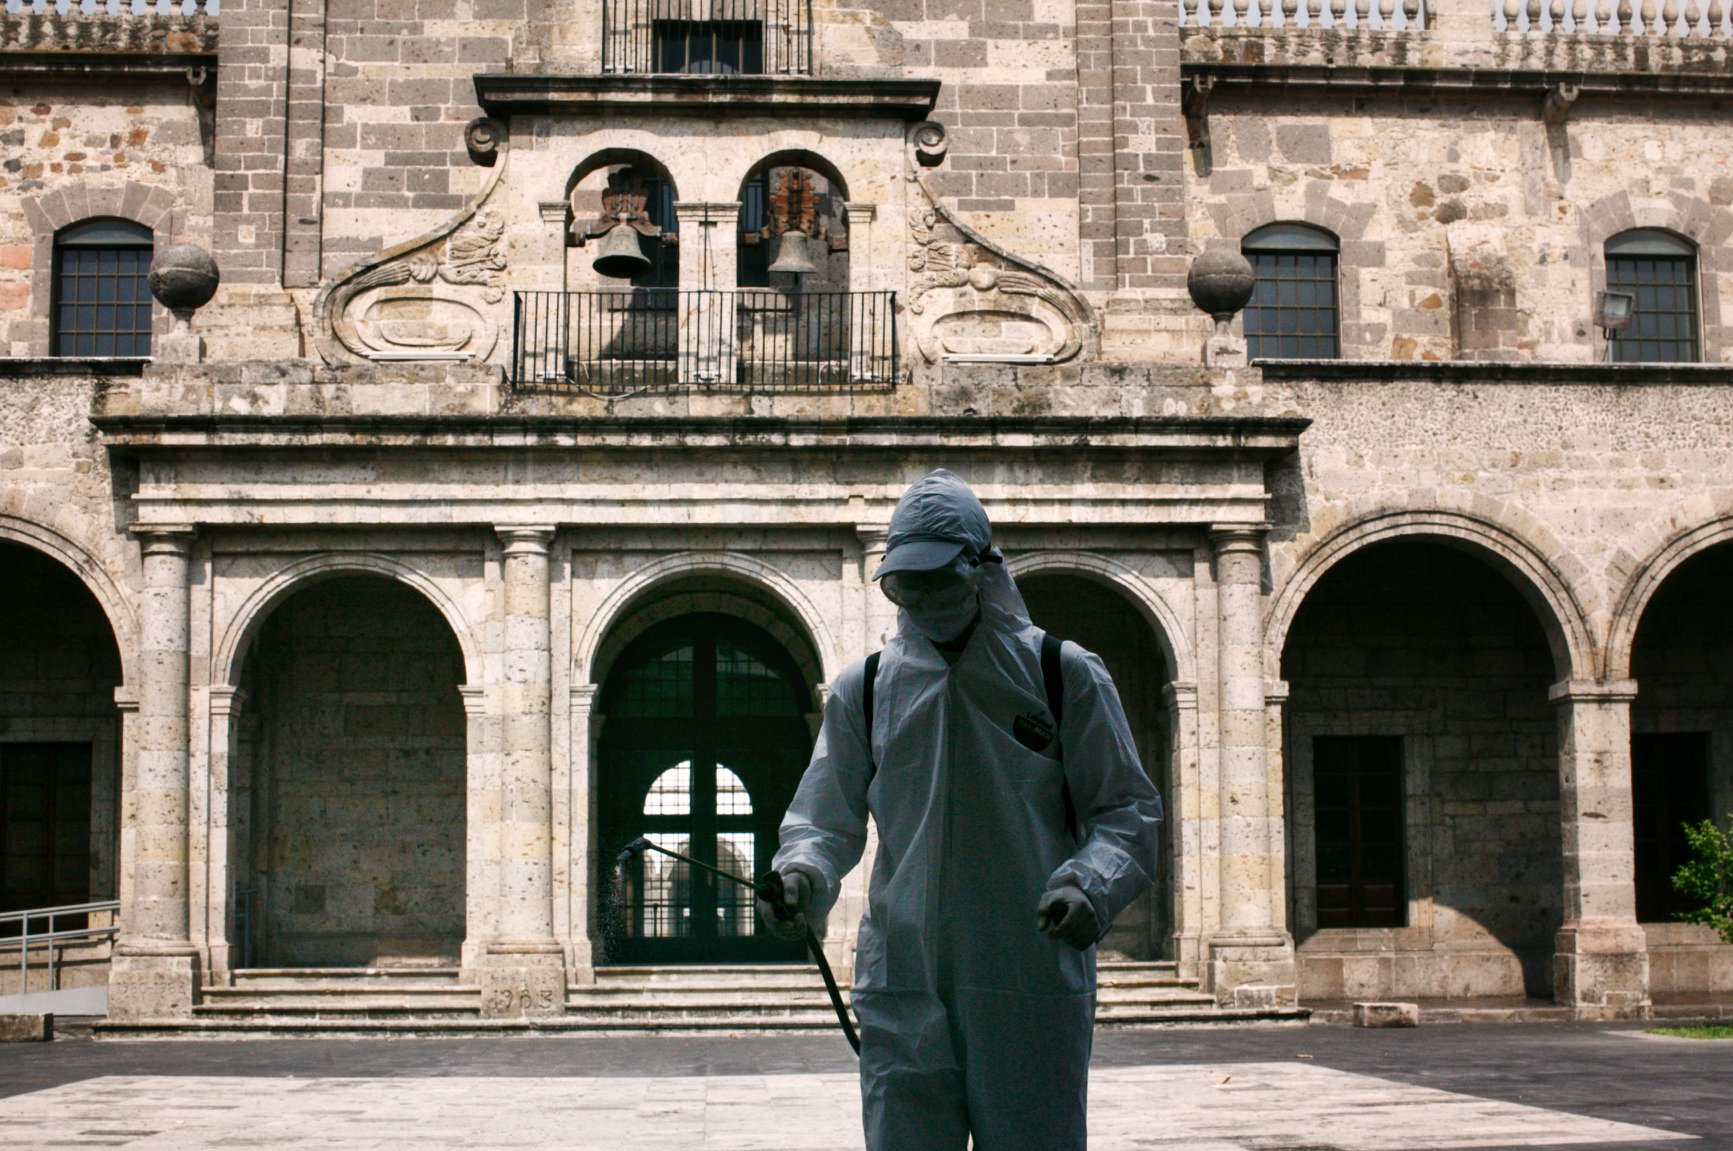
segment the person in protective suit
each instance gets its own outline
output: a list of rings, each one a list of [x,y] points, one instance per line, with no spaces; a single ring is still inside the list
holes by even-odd
[[[811,761],[783,823],[773,865],[783,878],[795,919],[778,923],[765,904],[759,908],[771,930],[795,939],[833,907],[842,878],[862,858],[870,812],[880,837],[857,946],[854,1006],[860,1022],[863,1119],[868,1151],[964,1151],[972,1134],[977,1151],[1081,1151],[1086,1145],[1087,1074],[1095,1006],[1095,942],[1156,875],[1161,801],[1142,768],[1113,682],[1098,657],[1067,642],[1059,649],[1063,689],[1060,723],[1053,723],[1041,663],[1042,639],[996,549],[984,508],[961,478],[938,469],[911,486],[894,510],[884,562],[874,577],[899,610],[897,633],[880,654],[868,732],[864,661],[853,663],[834,682]]]

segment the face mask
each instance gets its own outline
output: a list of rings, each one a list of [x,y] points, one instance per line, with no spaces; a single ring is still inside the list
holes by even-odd
[[[965,598],[949,605],[925,604],[903,609],[913,630],[933,642],[944,642],[955,638],[968,628],[979,609],[977,596],[972,593]]]

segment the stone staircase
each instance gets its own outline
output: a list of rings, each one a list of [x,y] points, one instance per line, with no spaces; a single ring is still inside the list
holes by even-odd
[[[597,969],[595,982],[568,986],[565,1015],[553,1018],[483,1019],[479,987],[459,984],[457,968],[256,969],[236,972],[231,986],[206,987],[191,1020],[97,1024],[97,1033],[110,1036],[253,1035],[627,1034],[640,1033],[707,1034],[826,1032],[838,1026],[816,967],[802,965],[607,967]],[[1099,972],[1098,1025],[1104,1028],[1242,1022],[1303,1022],[1309,1013],[1302,1008],[1224,1009],[1168,963],[1102,963]]]

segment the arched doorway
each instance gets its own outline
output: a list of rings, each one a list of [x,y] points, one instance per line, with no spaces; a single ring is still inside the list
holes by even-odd
[[[21,543],[0,542],[0,637],[0,912],[79,904],[117,897],[119,726],[114,691],[122,682],[121,658],[111,625],[95,596],[73,572],[57,560]],[[56,927],[77,926],[63,916]],[[18,934],[16,923],[0,930]]]
[[[1098,654],[1114,679],[1144,767],[1171,811],[1163,832],[1165,860],[1174,860],[1170,771],[1172,731],[1162,691],[1172,678],[1160,641],[1135,606],[1116,590],[1084,576],[1044,572],[1019,578],[1017,582],[1036,625]],[[1172,958],[1173,904],[1173,866],[1165,864],[1153,890],[1140,897],[1120,915],[1098,948],[1103,959],[1152,960]]]
[[[385,576],[343,574],[316,581],[292,593],[270,611],[242,665],[240,725],[230,795],[237,914],[232,954],[235,967],[456,966],[465,932],[466,718],[457,688],[465,676],[459,643],[439,610],[415,589]]]
[[[1676,920],[1687,903],[1672,888],[1671,877],[1689,857],[1682,825],[1712,819],[1723,826],[1733,808],[1733,544],[1724,543],[1690,557],[1667,576],[1643,611],[1631,653],[1631,673],[1639,688],[1632,709],[1632,778],[1637,916],[1648,934],[1652,992],[1703,992],[1728,985],[1733,973],[1733,949],[1719,944],[1712,930]]]
[[[733,616],[698,611],[662,621],[636,638],[613,664],[601,694],[599,839],[604,861],[640,834],[667,848],[749,878],[766,871],[777,844],[777,829],[810,756],[812,737],[806,714],[809,687],[788,652],[766,630]],[[758,927],[751,893],[652,852],[605,880],[617,886],[601,913],[605,962],[623,964],[797,962],[804,948],[776,939]]]
[[[1403,539],[1372,544],[1345,557],[1319,579],[1298,609],[1284,645],[1281,670],[1290,692],[1284,714],[1291,919],[1299,951],[1302,998],[1523,996],[1551,998],[1554,938],[1563,917],[1557,716],[1546,691],[1559,677],[1541,619],[1511,581],[1473,550],[1429,540]]]

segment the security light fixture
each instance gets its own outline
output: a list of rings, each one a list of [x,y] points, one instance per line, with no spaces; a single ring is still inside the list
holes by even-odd
[[[1623,330],[1629,326],[1634,308],[1634,295],[1630,293],[1609,291],[1604,291],[1598,294],[1595,317],[1596,325],[1607,332]]]

